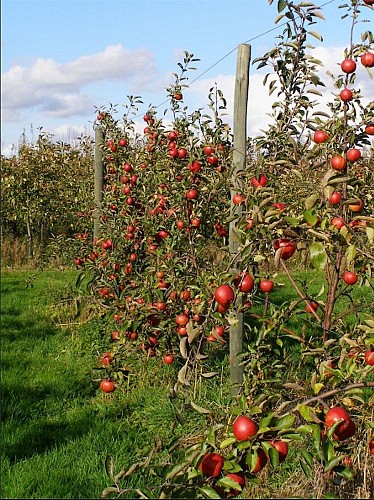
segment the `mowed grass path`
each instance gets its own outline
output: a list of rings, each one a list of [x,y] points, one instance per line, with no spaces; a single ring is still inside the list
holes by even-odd
[[[92,382],[93,359],[89,332],[78,335],[74,330],[57,327],[51,316],[51,307],[58,308],[58,299],[69,283],[74,283],[75,272],[35,271],[35,280],[29,280],[30,272],[2,272],[1,287],[1,319],[2,335],[1,358],[2,369],[1,418],[1,498],[98,498],[102,490],[110,484],[110,479],[106,476],[104,463],[107,455],[113,455],[118,467],[129,466],[136,460],[148,453],[155,435],[166,433],[173,415],[163,388],[154,388],[149,392],[145,386],[125,401],[112,396],[102,394]],[[166,427],[160,423],[160,411]],[[130,479],[136,487],[137,478]],[[158,431],[152,433],[152,427]],[[26,286],[29,281],[33,286]]]

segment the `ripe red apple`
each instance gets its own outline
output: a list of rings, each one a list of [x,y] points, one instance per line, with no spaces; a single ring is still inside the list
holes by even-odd
[[[316,130],[313,137],[314,142],[318,144],[326,142],[328,139],[328,134],[323,130]]]
[[[218,161],[218,160],[217,156],[213,155],[209,155],[207,158],[208,163],[212,165],[217,165]]]
[[[273,203],[272,206],[273,207],[277,208],[278,210],[283,211],[286,207],[286,205],[285,204],[281,202],[276,202],[278,203]]]
[[[274,282],[270,280],[266,279],[265,280],[261,280],[259,286],[262,292],[267,293],[271,292],[274,288]]]
[[[207,453],[199,463],[198,468],[202,473],[205,476],[216,478],[221,474],[222,469],[224,462],[224,458],[220,454],[214,453]]]
[[[333,438],[337,441],[342,441],[347,439],[351,437],[355,434],[356,428],[354,422],[350,420],[347,425],[344,429],[340,428],[340,425],[333,435]]]
[[[177,324],[177,325],[182,327],[186,326],[189,321],[189,319],[187,315],[185,314],[180,314],[176,316],[175,320]]]
[[[316,311],[318,309],[319,305],[317,302],[312,301],[305,305],[305,311],[308,313],[312,313]]]
[[[166,364],[172,364],[174,361],[174,356],[170,353],[168,353],[163,356],[163,362]]]
[[[353,212],[359,212],[362,210],[363,206],[363,201],[359,199],[354,203],[352,203],[348,205],[349,210]]]
[[[258,425],[250,418],[244,415],[239,415],[236,419],[233,425],[233,431],[235,438],[239,441],[244,441],[249,439],[257,434],[258,430]]]
[[[369,135],[374,135],[374,124],[367,124],[365,128],[365,133]]]
[[[234,284],[237,289],[244,293],[248,293],[251,292],[254,286],[254,280],[252,276],[248,273],[244,273],[239,273],[234,279]]]
[[[363,0],[366,5],[374,5],[374,0]]]
[[[235,495],[240,493],[245,486],[246,484],[246,480],[245,476],[243,472],[239,472],[235,473],[228,473],[227,476],[229,478],[236,482],[241,488],[242,489],[233,489],[235,488],[230,489],[229,495]]]
[[[331,167],[335,170],[340,171],[344,170],[346,166],[346,162],[345,158],[340,155],[336,155],[332,157],[330,161]]]
[[[347,428],[350,421],[350,416],[348,412],[343,408],[339,406],[336,406],[329,409],[325,415],[324,422],[325,420],[325,425],[327,429],[331,428],[334,424],[342,420],[342,423],[338,426],[336,430],[341,432]]]
[[[350,89],[344,88],[340,93],[340,97],[343,102],[347,102],[352,100],[353,98],[353,93]]]
[[[347,160],[351,162],[354,162],[360,159],[361,155],[361,151],[359,149],[355,148],[352,148],[347,151],[346,156]]]
[[[341,217],[335,217],[331,220],[331,224],[338,229],[341,229],[346,224],[343,218]]]
[[[282,260],[286,260],[290,258],[295,252],[296,248],[295,242],[293,240],[289,239],[278,239],[273,242],[273,247],[276,252],[280,249],[281,249],[280,257]]]
[[[256,473],[263,469],[267,463],[268,459],[266,455],[266,454],[262,448],[258,448],[260,449],[257,449],[257,460],[255,465],[251,470],[252,473]]]
[[[353,73],[356,69],[356,62],[352,59],[346,59],[341,63],[341,67],[342,71],[348,74]]]
[[[373,350],[369,350],[365,352],[364,357],[365,363],[371,366],[373,366],[374,364],[374,352]]]
[[[173,94],[173,98],[178,101],[182,100],[183,98],[183,97],[182,93],[178,92],[176,92]]]
[[[214,297],[217,303],[223,307],[226,308],[235,300],[235,295],[233,290],[230,285],[224,284],[220,286],[215,290]]]
[[[234,205],[238,205],[242,204],[245,199],[246,198],[242,195],[238,193],[234,195],[232,199]]]
[[[279,463],[282,463],[286,458],[288,454],[288,446],[287,442],[280,440],[272,440],[269,444],[278,451],[279,457]]]
[[[369,453],[372,455],[374,455],[374,439],[371,439],[369,442],[368,447],[369,445]]]
[[[109,393],[113,392],[116,388],[115,384],[114,383],[111,379],[103,379],[100,384],[100,388],[103,392],[108,393]]]
[[[342,194],[340,192],[336,191],[334,191],[329,198],[329,200],[328,200],[331,205],[336,205],[340,203],[342,198]]]
[[[367,53],[362,54],[360,59],[363,66],[371,68],[374,67],[374,53],[369,52],[365,52]]]
[[[268,179],[265,175],[261,174],[258,179],[255,177],[254,176],[251,180],[251,184],[256,188],[261,187],[265,187],[268,181]]]
[[[198,196],[198,192],[197,190],[192,188],[187,192],[186,196],[189,200],[193,200],[197,198]]]
[[[106,366],[110,365],[113,360],[113,357],[111,353],[110,352],[106,352],[102,354],[101,359],[102,364]]]
[[[358,277],[354,272],[350,271],[345,271],[342,277],[345,283],[346,283],[349,285],[353,285],[358,281]]]
[[[178,149],[178,157],[181,159],[185,158],[187,155],[187,149],[183,147]]]

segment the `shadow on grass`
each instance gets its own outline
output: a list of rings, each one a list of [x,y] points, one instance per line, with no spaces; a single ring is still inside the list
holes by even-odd
[[[83,410],[76,406],[72,407],[70,401],[75,399],[78,395],[82,402],[81,407],[85,402],[84,397],[92,396],[95,392],[94,387],[85,380],[77,380],[69,379],[67,387],[61,386],[61,383],[30,386],[12,383],[3,384],[2,393],[2,413],[1,418],[3,425],[3,433],[2,454],[12,463],[52,449],[61,444],[81,437],[91,429],[95,417],[92,411],[87,408]],[[68,415],[69,410],[73,413]]]

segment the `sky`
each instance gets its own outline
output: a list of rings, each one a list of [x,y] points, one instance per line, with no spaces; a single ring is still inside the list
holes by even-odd
[[[283,28],[273,23],[278,14],[276,0],[270,6],[268,0],[1,0],[1,153],[8,155],[16,150],[23,132],[30,142],[36,139],[39,128],[53,135],[55,140],[70,141],[83,134],[91,134],[97,108],[117,104],[120,111],[130,95],[141,96],[143,103],[139,105],[139,116],[136,120],[137,129],[141,131],[145,127],[141,117],[151,104],[163,111],[167,105],[167,87],[171,84],[186,51],[200,60],[195,64],[196,70],[189,73],[190,88],[184,91],[184,102],[191,111],[207,105],[209,89],[217,84],[227,101],[227,122],[232,123],[232,114],[238,44],[250,43],[252,61],[272,48]],[[313,29],[323,36],[323,44],[314,38],[310,39],[315,45],[314,55],[324,62],[323,74],[328,70],[338,73],[339,65],[344,58],[344,48],[349,45],[351,23],[349,19],[342,19],[341,0],[315,0],[315,4],[321,6],[324,17]],[[267,89],[262,84],[264,72],[251,65],[250,74],[248,114],[248,135],[257,135],[261,127],[265,127],[274,97],[269,98]],[[373,101],[374,95],[372,81],[367,69],[359,68],[357,74],[363,94]],[[373,29],[374,9],[362,7],[362,18],[371,22],[357,26],[354,36],[358,41],[362,30]],[[321,101],[331,99],[332,81],[323,75],[323,79],[329,84]]]

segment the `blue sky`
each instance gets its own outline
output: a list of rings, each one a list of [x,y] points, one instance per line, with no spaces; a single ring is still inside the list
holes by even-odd
[[[53,134],[57,140],[68,140],[86,130],[91,133],[95,106],[127,103],[126,95],[141,95],[144,102],[139,111],[145,112],[149,104],[157,105],[166,100],[165,87],[173,81],[171,73],[177,71],[177,63],[183,59],[183,50],[194,54],[199,60],[196,71],[190,73],[190,80],[198,78],[185,94],[185,101],[192,110],[206,104],[209,88],[216,82],[228,101],[230,108],[233,98],[237,45],[251,40],[252,60],[271,48],[282,28],[263,35],[267,31],[275,28],[274,20],[277,15],[276,1],[270,6],[267,0],[2,0],[2,134],[1,149],[8,154],[13,144],[17,145],[22,132],[31,140],[31,128],[36,135],[38,126]],[[335,71],[349,40],[350,21],[340,19],[342,12],[338,7],[343,0],[321,0],[314,3],[321,6],[325,19],[313,28],[324,37],[323,45],[314,39],[318,57],[324,60],[326,68]],[[253,133],[266,122],[270,103],[266,90],[262,86],[262,76],[251,67],[249,114],[249,131]],[[373,9],[363,8],[363,17],[373,21]],[[363,73],[362,77],[370,88],[368,75]],[[359,39],[359,26],[356,35]],[[139,127],[144,127],[140,120]]]

